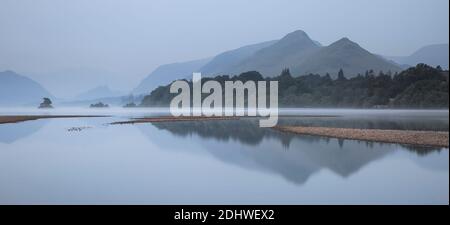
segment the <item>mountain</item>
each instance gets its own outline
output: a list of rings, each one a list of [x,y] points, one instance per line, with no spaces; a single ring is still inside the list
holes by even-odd
[[[278,41],[269,41],[260,43],[257,44],[249,45],[236,49],[224,52],[216,56],[208,63],[199,70],[206,76],[217,75],[222,74],[228,71],[232,70],[241,62],[251,56],[256,52],[264,48],[273,45]]]
[[[239,75],[231,77],[227,76],[217,76],[211,79],[219,82],[222,88],[228,80],[239,80],[245,82],[249,80],[256,81],[266,80],[278,81],[279,85],[278,92],[278,102],[279,106],[289,108],[294,107],[306,107],[317,108],[321,107],[358,108],[421,108],[448,109],[449,100],[448,81],[448,71],[444,71],[424,64],[420,64],[392,76],[385,73],[377,75],[370,73],[364,75],[351,78],[340,77],[334,80],[329,76],[323,76],[312,74],[293,77],[288,70],[284,70],[282,74],[278,76],[267,78],[263,78],[261,74],[255,71],[246,72]],[[140,106],[149,107],[168,107],[171,101],[178,94],[170,93],[170,85],[156,88],[151,94],[144,97]],[[192,80],[188,83],[192,88]],[[203,99],[209,96],[203,95]]]
[[[57,70],[34,73],[28,73],[27,76],[42,84],[45,84],[47,89],[56,96],[66,99],[72,99],[78,95],[83,91],[95,88],[100,84],[103,84],[121,90],[128,90],[132,88],[131,81],[124,81],[124,74],[116,71],[112,71],[96,68],[75,67],[77,68],[65,68]]]
[[[158,86],[167,84],[174,80],[184,78],[189,78],[192,72],[197,71],[202,72],[204,76],[229,75],[234,75],[249,71],[258,71],[265,77],[271,77],[278,76],[284,68],[290,68],[292,73],[296,76],[305,75],[311,73],[324,75],[327,73],[336,78],[338,70],[343,69],[346,76],[351,77],[355,76],[359,73],[363,74],[368,70],[373,70],[376,74],[380,71],[389,72],[399,72],[403,69],[394,62],[386,60],[382,57],[373,54],[346,38],[344,38],[328,46],[322,46],[319,42],[312,40],[303,30],[297,30],[286,35],[279,40],[264,42],[239,48],[219,54],[212,59],[207,61],[192,61],[184,63],[180,63],[164,65],[158,68],[143,81],[132,93],[149,93]]]
[[[227,72],[237,74],[248,71],[257,71],[266,76],[270,76],[270,77],[279,75],[283,68],[291,68],[297,65],[304,60],[310,55],[319,50],[322,47],[315,41],[311,40],[307,34],[304,31],[298,30],[284,36],[282,39],[271,45],[256,52],[251,56],[245,59],[233,68],[229,68]]]
[[[239,48],[221,53],[212,58],[191,61],[179,63],[168,64],[160,66],[144,79],[132,92],[135,94],[149,93],[159,86],[165,85],[177,79],[189,78],[192,76],[192,72],[202,72],[204,76],[210,76],[223,73],[228,72],[243,60],[249,57],[259,50],[275,43],[277,41],[268,41],[266,42],[244,46]]]
[[[5,106],[21,106],[33,104],[37,106],[41,102],[43,97],[54,98],[45,88],[35,81],[27,77],[18,74],[12,71],[5,71],[0,73],[0,105]]]
[[[449,44],[437,44],[425,46],[421,48],[409,56],[397,57],[393,57],[387,56],[385,57],[396,62],[399,64],[404,64],[414,66],[420,63],[424,63],[435,67],[439,65],[445,69],[449,69]]]
[[[398,72],[402,70],[395,62],[391,62],[369,52],[347,38],[344,38],[328,46],[323,47],[320,43],[311,39],[303,30],[298,30],[288,34],[281,39],[277,41],[266,42],[251,46],[251,50],[255,50],[253,54],[249,51],[239,57],[232,57],[230,52],[223,53],[219,55],[201,69],[202,73],[210,75],[227,74],[239,74],[248,71],[257,71],[266,77],[273,77],[279,75],[284,68],[290,68],[294,75],[303,75],[311,73],[324,75],[328,73],[334,77],[336,76],[338,71],[342,68],[348,77],[356,76],[359,73],[364,74],[366,70],[373,70],[377,73],[380,71],[389,72]],[[231,61],[233,63],[223,63]],[[225,60],[217,60],[222,58]],[[261,49],[257,50],[258,46]],[[243,47],[248,48],[249,46]]]
[[[200,68],[210,61],[212,59],[208,58],[206,59],[194,60],[192,61],[162,65],[156,69],[149,75],[143,80],[140,83],[131,93],[136,94],[150,93],[154,89],[159,86],[168,84],[174,80],[179,79],[186,78],[192,76],[192,72],[198,72]]]
[[[322,48],[308,56],[305,60],[300,61],[296,66],[292,67],[293,74],[319,74],[323,75],[329,73],[334,79],[337,75],[337,72],[342,69],[347,77],[354,77],[359,73],[364,74],[366,70],[373,70],[376,74],[380,71],[389,72],[387,71],[396,72],[401,71],[401,68],[397,65],[369,52],[347,38],[343,38],[327,46]]]
[[[99,86],[95,88],[89,90],[83,93],[78,95],[75,99],[80,100],[86,100],[103,98],[110,97],[116,97],[121,96],[124,94],[118,91],[112,90],[107,86],[105,85],[103,86]]]

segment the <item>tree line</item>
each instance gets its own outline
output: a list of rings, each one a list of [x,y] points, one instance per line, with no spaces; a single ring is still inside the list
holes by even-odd
[[[351,78],[347,78],[344,70],[340,70],[336,79],[332,79],[329,73],[323,76],[315,74],[293,77],[288,69],[284,69],[279,76],[268,78],[264,78],[258,71],[249,71],[236,76],[223,75],[212,78],[203,78],[202,82],[209,80],[215,80],[224,85],[225,81],[233,81],[238,80],[245,82],[249,80],[256,81],[271,81],[275,80],[279,82],[279,92],[278,94],[280,107],[328,107],[363,108],[448,108],[448,81],[449,73],[438,66],[436,68],[423,64],[418,65],[405,70],[399,73],[392,74],[389,72],[376,74],[371,70],[366,71],[364,75],[360,74]],[[143,98],[140,106],[147,107],[165,107],[169,106],[171,100],[176,94],[170,94],[170,85],[166,85],[157,88]],[[190,85],[192,89],[192,81]]]

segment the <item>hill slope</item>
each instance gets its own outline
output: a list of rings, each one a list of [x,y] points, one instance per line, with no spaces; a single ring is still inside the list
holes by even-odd
[[[152,90],[161,85],[165,85],[177,79],[185,78],[191,76],[192,72],[196,72],[197,71],[208,62],[211,60],[209,59],[203,59],[199,60],[196,60],[185,62],[168,64],[160,66],[156,69],[149,75],[143,80],[141,82],[131,93],[136,94],[150,93]]]
[[[409,56],[401,57],[385,57],[392,60],[400,64],[405,64],[414,66],[420,63],[424,63],[435,67],[439,65],[445,69],[449,68],[449,44],[437,44],[425,46],[421,48]]]
[[[320,45],[316,42],[310,39],[304,31],[298,30],[284,36],[281,40],[269,46],[258,51],[253,55],[246,59],[245,59],[234,68],[230,68],[228,72],[231,72],[237,74],[248,71],[259,71],[262,75],[271,77],[279,75],[282,69],[294,67],[304,60],[310,55],[320,49]]]
[[[75,99],[80,100],[86,100],[103,98],[110,97],[116,97],[121,96],[124,94],[118,91],[111,90],[108,86],[104,85],[105,86],[99,86],[95,88],[89,90],[83,93],[78,95]]]
[[[12,71],[5,71],[0,73],[0,106],[21,106],[31,104],[37,105],[41,102],[43,97],[48,97],[53,98],[53,96],[43,87],[35,81],[27,77],[18,74]]]
[[[168,64],[160,66],[144,79],[132,92],[135,94],[149,93],[160,85],[165,85],[175,80],[192,77],[192,72],[202,72],[204,76],[209,76],[228,72],[244,59],[245,59],[252,55],[257,51],[273,44],[277,41],[269,41],[261,43],[245,46],[232,50],[221,53],[212,58],[191,61],[179,63]]]
[[[364,49],[356,43],[351,41],[347,38],[343,38],[327,46],[322,48],[318,51],[310,55],[296,66],[292,68],[293,74],[319,74],[323,75],[329,73],[334,79],[337,75],[337,72],[341,69],[343,69],[347,77],[354,77],[359,73],[364,74],[366,70],[374,70],[375,74],[380,71],[389,72],[387,71],[396,72],[402,71],[399,66],[371,53]]]
[[[236,66],[244,60],[251,56],[256,52],[264,48],[273,45],[278,41],[268,41],[260,43],[246,46],[236,49],[224,52],[216,56],[208,63],[200,69],[203,74],[209,76],[213,75],[217,75],[232,71]]]
[[[310,73],[324,75],[329,73],[334,79],[341,68],[347,77],[353,77],[359,74],[364,74],[368,70],[372,70],[377,74],[381,71],[386,72],[400,72],[402,69],[399,64],[379,56],[371,53],[345,37],[328,46],[322,46],[319,42],[312,40],[304,31],[298,30],[288,34],[278,41],[270,41],[252,45],[246,46],[219,54],[210,61],[193,61],[186,63],[165,65],[160,67],[145,79],[132,93],[148,93],[161,85],[167,84],[176,79],[189,78],[193,71],[197,71],[202,72],[204,76],[229,75],[234,75],[250,71],[258,71],[265,77],[271,77],[278,76],[284,68],[289,68],[294,76],[306,75]],[[417,55],[425,55],[419,52]],[[447,48],[447,59],[448,57],[448,46]],[[440,55],[435,57],[442,58]]]

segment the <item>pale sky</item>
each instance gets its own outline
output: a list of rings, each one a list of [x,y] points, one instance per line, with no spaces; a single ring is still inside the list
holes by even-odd
[[[245,45],[280,38],[286,34],[298,29],[304,30],[313,39],[327,45],[345,36],[372,52],[391,56],[408,55],[425,45],[449,42],[449,0],[302,0],[246,0],[225,0],[221,1],[201,0],[154,0],[150,1],[126,0],[85,0],[69,1],[47,0],[0,0],[0,70],[14,70],[22,73],[33,74],[34,78],[44,83],[52,92],[51,76],[63,76],[64,71],[84,70],[105,71],[97,78],[90,80],[92,86],[107,84],[113,88],[128,91],[160,64],[170,63],[208,57],[224,51]]]

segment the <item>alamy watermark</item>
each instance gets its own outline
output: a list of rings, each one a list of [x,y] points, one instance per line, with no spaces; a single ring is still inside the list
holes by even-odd
[[[170,106],[170,111],[172,115],[176,117],[183,116],[204,116],[208,117],[215,116],[245,116],[246,111],[248,116],[260,116],[265,118],[259,120],[260,127],[272,127],[276,125],[278,121],[278,81],[247,81],[244,83],[238,80],[234,81],[225,81],[224,90],[221,84],[217,81],[213,80],[209,80],[202,84],[201,73],[193,73],[192,86],[192,98],[191,95],[191,89],[187,81],[179,80],[172,83],[170,87],[170,93],[177,94],[171,101]],[[202,100],[202,94],[210,94],[207,96]],[[269,96],[267,93],[267,82],[269,85]],[[247,101],[245,100],[245,93],[247,93]],[[245,101],[248,104],[245,108]]]

